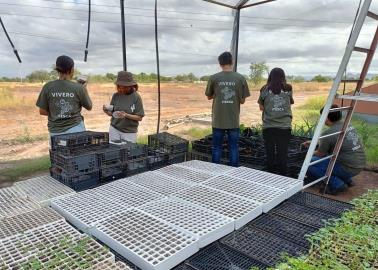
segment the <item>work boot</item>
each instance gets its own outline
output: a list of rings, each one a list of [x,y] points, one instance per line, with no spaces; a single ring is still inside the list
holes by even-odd
[[[343,186],[337,189],[330,188],[328,185],[325,191],[326,194],[334,195],[334,196],[341,192],[345,191],[347,189],[347,185],[344,184]]]

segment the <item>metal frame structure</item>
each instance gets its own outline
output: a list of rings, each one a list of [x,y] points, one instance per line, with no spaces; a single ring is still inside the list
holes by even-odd
[[[0,16],[0,25],[1,25],[6,36],[12,48],[15,55],[16,56],[19,63],[22,63],[22,61],[19,55],[17,50],[14,45],[9,35],[1,18]]]
[[[254,3],[249,4],[247,3],[251,0],[239,0],[237,4],[235,6],[212,0],[203,0],[203,1],[222,6],[230,8],[234,10],[234,18],[233,35],[231,43],[231,52],[234,58],[234,71],[237,71],[238,61],[239,38],[240,28],[240,19],[241,11],[242,9],[251,7],[271,2],[278,1],[276,0],[267,0],[261,1]]]

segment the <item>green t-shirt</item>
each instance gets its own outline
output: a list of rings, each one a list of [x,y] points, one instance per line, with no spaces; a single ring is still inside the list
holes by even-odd
[[[345,170],[354,175],[358,174],[362,170],[366,163],[366,158],[364,148],[362,142],[353,126],[349,126],[346,133],[343,143],[338,156],[337,161],[342,165]],[[319,140],[319,144],[318,151],[327,154],[331,154],[336,144],[338,136],[336,135],[334,136],[327,137]],[[343,123],[339,121],[335,123],[330,127],[321,134],[326,135],[340,131],[342,129]]]
[[[287,84],[285,90],[281,90],[280,94],[275,94],[265,85],[260,91],[260,95],[258,101],[258,103],[264,107],[263,113],[262,114],[263,128],[274,128],[289,129],[291,128],[292,118],[291,104],[294,104],[292,88],[291,85]]]
[[[125,94],[115,93],[112,98],[110,104],[114,106],[114,111],[123,111],[129,114],[138,115],[143,117],[145,115],[142,102],[141,96],[136,91],[131,94],[127,95]],[[136,133],[138,130],[139,121],[137,121],[125,118],[117,118],[111,117],[111,125],[116,129],[122,132],[127,133]]]
[[[92,103],[87,91],[83,85],[67,80],[56,80],[46,83],[43,87],[39,95],[36,105],[40,108],[48,111],[48,130],[52,133],[61,133],[79,124],[83,119],[81,112],[82,107],[88,109],[92,109]]]
[[[227,129],[239,128],[240,116],[240,102],[247,97],[250,96],[248,85],[245,78],[240,74],[236,72],[222,72],[212,75],[209,79],[205,95],[209,97],[213,97],[212,112],[212,125],[214,128]]]

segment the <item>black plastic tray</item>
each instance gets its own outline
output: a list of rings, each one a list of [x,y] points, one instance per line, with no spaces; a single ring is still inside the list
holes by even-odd
[[[84,131],[84,132],[73,133],[53,136],[51,138],[51,150],[64,149],[70,149],[78,147],[83,147],[91,145],[109,145],[109,134],[106,132]]]
[[[221,239],[221,242],[238,251],[248,256],[269,266],[274,266],[281,261],[284,254],[296,257],[306,253],[307,249],[303,247],[281,238],[253,227],[245,227],[240,230],[236,231]]]
[[[187,264],[198,270],[215,270],[230,269],[245,270],[249,270],[253,267],[257,267],[260,269],[264,269],[268,266],[254,259],[244,255],[236,251],[229,247],[218,242],[216,242],[201,250],[196,254],[187,260],[186,263]]]
[[[300,192],[290,198],[288,201],[298,204],[307,206],[320,209],[337,215],[341,215],[344,212],[353,208],[353,205],[347,203],[334,200],[306,192]]]
[[[294,220],[299,222],[319,229],[320,228],[325,226],[325,222],[338,217],[338,216],[329,212],[318,209],[297,204],[290,202],[285,202],[268,212],[274,214],[283,216]]]
[[[188,152],[189,146],[189,141],[172,134],[165,132],[161,133],[159,133],[151,135],[148,136],[148,146],[154,149],[159,149],[163,150],[167,153],[173,154],[176,153]]]
[[[318,230],[312,227],[295,221],[281,216],[269,214],[264,214],[259,217],[251,222],[246,226],[250,227],[254,227],[272,234],[289,241],[307,248],[309,247],[309,242],[306,238],[307,234],[308,235],[313,233]]]

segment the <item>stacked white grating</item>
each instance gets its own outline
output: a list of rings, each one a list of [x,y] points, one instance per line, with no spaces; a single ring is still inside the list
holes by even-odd
[[[232,219],[188,202],[182,201],[176,199],[168,198],[140,207],[139,209],[149,214],[182,230],[185,232],[190,234],[198,240],[199,247],[201,248],[213,242],[230,233],[234,230],[234,224]]]
[[[59,220],[64,220],[63,217],[50,208],[42,208],[36,210],[18,215],[1,220],[0,225],[0,239],[23,233],[28,230],[52,223]]]
[[[90,266],[106,262],[114,262],[114,255],[107,250],[92,239],[81,234],[63,220],[60,220],[26,231],[22,234],[15,235],[0,240],[0,265],[6,269],[35,269],[32,267],[39,267],[36,269],[82,269],[83,266]]]
[[[233,167],[220,164],[216,164],[208,162],[205,162],[197,160],[190,160],[192,161],[182,162],[184,163],[175,164],[175,165],[196,170],[210,174],[214,175],[218,175],[226,173],[226,172],[234,170],[235,168]]]
[[[180,191],[190,187],[190,185],[186,184],[168,176],[154,172],[148,172],[139,174],[126,179],[136,184],[144,187],[148,189],[159,193],[163,195],[168,196],[172,194]]]
[[[205,172],[193,170],[188,167],[186,167],[175,165],[171,165],[157,170],[154,172],[159,173],[173,178],[184,183],[186,183],[190,185],[193,185],[201,183],[214,176],[212,174]]]
[[[262,212],[262,204],[243,198],[218,190],[203,186],[194,186],[173,195],[175,197],[179,198],[183,200],[188,201],[206,208],[216,212],[233,219],[235,224],[235,230],[240,228],[255,218],[259,216]]]
[[[234,178],[230,176],[223,175],[214,177],[207,181],[202,184],[207,186],[227,192],[262,204],[263,212],[267,212],[279,204],[286,199],[286,191],[269,187],[263,185],[238,178]]]
[[[23,197],[13,197],[0,203],[0,221],[5,218],[13,217],[14,216],[32,211],[40,208],[39,204],[27,198]],[[0,191],[1,193],[1,188]]]
[[[100,221],[133,207],[139,206],[145,203],[163,198],[164,196],[124,180],[118,180],[113,183],[79,193],[73,196],[51,201],[51,206],[79,229],[90,233],[90,229],[95,226]]]
[[[138,210],[134,209],[121,213],[101,222],[93,231],[93,235],[98,239],[106,244],[122,256],[126,258],[144,270],[165,270],[170,269],[177,265],[194,254],[199,250],[195,238],[179,229],[169,225]]]
[[[15,183],[15,187],[23,191],[28,197],[42,205],[49,205],[51,199],[63,197],[68,196],[75,194],[75,191],[59,182],[50,176],[46,175],[44,176],[38,177]]]
[[[110,262],[106,262],[99,264],[98,264],[91,268],[91,270],[134,270],[122,262],[118,261],[115,263]]]
[[[296,179],[291,178],[278,175],[244,167],[239,167],[239,168],[226,172],[225,174],[233,177],[238,178],[260,184],[270,187],[278,189],[285,190],[286,194],[286,199],[292,196],[303,189],[303,182]]]

